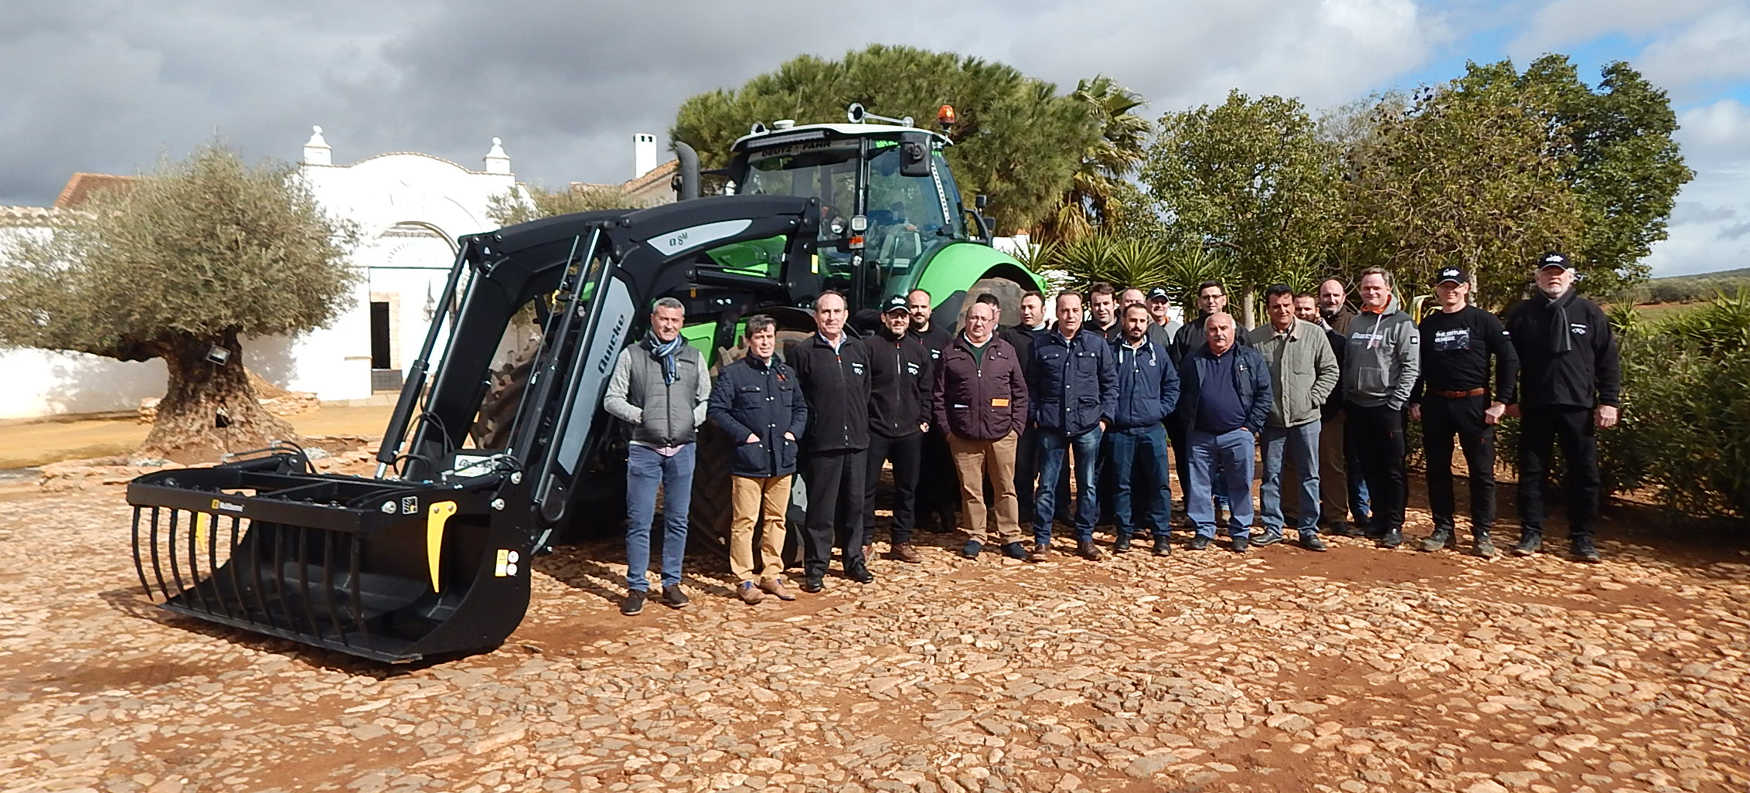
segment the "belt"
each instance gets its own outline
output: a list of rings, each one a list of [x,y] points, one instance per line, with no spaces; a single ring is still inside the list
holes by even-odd
[[[1456,399],[1484,395],[1488,393],[1486,388],[1477,388],[1473,389],[1460,391],[1454,391],[1432,390],[1433,393],[1443,397]]]

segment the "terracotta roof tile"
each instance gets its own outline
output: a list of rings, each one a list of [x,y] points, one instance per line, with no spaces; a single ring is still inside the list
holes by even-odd
[[[94,173],[76,172],[70,179],[52,206],[61,209],[77,207],[89,200],[95,193],[106,190],[130,188],[137,177]]]

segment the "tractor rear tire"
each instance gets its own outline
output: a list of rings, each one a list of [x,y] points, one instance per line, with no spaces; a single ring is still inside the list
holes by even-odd
[[[733,454],[733,444],[730,438],[710,421],[698,429],[695,453],[695,466],[692,482],[692,498],[689,513],[689,544],[694,552],[725,563],[729,557],[730,524],[733,514],[731,477]]]
[[[993,294],[999,299],[1001,306],[999,324],[1004,327],[1011,327],[1019,324],[1020,320],[1019,306],[1027,287],[1007,278],[996,277],[980,279],[974,283],[967,293],[966,301],[974,301],[981,294]]]

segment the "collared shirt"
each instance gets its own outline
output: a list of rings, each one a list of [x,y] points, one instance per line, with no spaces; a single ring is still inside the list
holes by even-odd
[[[817,333],[818,337],[827,344],[837,353],[839,351],[848,335],[841,332],[837,342],[827,339],[823,333]]]

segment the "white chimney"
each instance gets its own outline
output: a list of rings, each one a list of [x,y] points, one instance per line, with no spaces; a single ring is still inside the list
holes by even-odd
[[[313,165],[331,165],[331,148],[326,142],[322,134],[322,128],[318,126],[312,126],[313,133],[308,141],[304,144],[303,153],[303,163]]]
[[[655,136],[647,133],[636,133],[634,137],[634,179],[644,175],[655,169],[657,164],[656,153]]]
[[[493,137],[491,147],[483,159],[487,173],[496,174],[511,174],[509,157],[502,147],[501,138]]]

